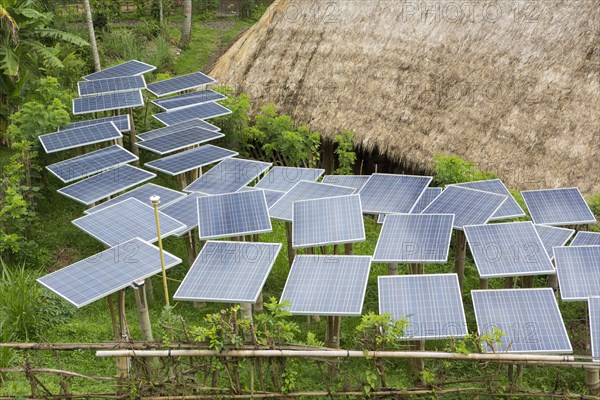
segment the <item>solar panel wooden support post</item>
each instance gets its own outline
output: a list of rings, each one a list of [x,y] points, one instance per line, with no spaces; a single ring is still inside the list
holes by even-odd
[[[396,262],[392,263],[388,263],[388,274],[391,275],[398,275],[398,263]]]
[[[119,341],[126,342],[128,339],[128,330],[126,318],[125,303],[125,289],[121,289],[117,294],[117,303],[119,323],[120,327],[119,336]],[[118,374],[120,382],[120,391],[123,390],[124,392],[126,385],[125,380],[128,376],[128,367],[129,361],[127,357],[121,357],[117,359],[117,366]]]
[[[589,389],[593,391],[597,391],[600,387],[600,365],[598,366],[588,366],[584,367],[584,380],[585,384]],[[589,310],[590,304],[586,301],[586,308],[585,312],[586,318],[586,325],[591,326],[589,321],[590,317]],[[591,337],[592,336],[588,335],[588,340],[586,344],[586,350],[590,351],[591,347]]]
[[[286,220],[285,224],[287,240],[287,246],[288,258],[289,266],[291,267],[294,260],[295,254],[295,250],[293,246],[292,237],[292,223]]]
[[[353,247],[353,243],[346,243],[348,244],[344,244],[344,254],[347,255],[353,255],[354,253]]]
[[[130,150],[134,155],[138,157],[138,161],[133,162],[134,165],[139,166],[139,149],[137,145],[136,144],[137,140],[136,133],[136,129],[133,117],[133,108],[129,108],[128,110],[128,114],[130,119],[130,123],[129,140]]]
[[[311,324],[315,324],[320,322],[320,316],[318,315],[310,315],[307,317],[307,321],[309,325]],[[315,254],[315,249],[311,247],[309,247],[305,249],[305,254]],[[290,223],[290,227],[291,229],[291,225]]]
[[[136,302],[136,307],[142,342],[154,342],[149,312],[146,291],[146,286],[144,280],[137,280],[139,281],[134,281],[132,286],[134,290],[134,294]],[[147,379],[151,380],[153,371],[158,367],[158,359],[152,358],[148,360],[146,372]]]
[[[421,373],[424,369],[424,358],[415,358],[410,360],[411,368],[416,380],[422,384],[426,384]],[[409,348],[415,351],[425,351],[425,341],[423,340],[408,341]],[[424,272],[424,264],[409,264],[410,274],[417,275],[422,275]]]
[[[455,271],[458,276],[459,285],[462,292],[463,287],[465,266],[466,250],[466,246],[467,242],[466,240],[466,236],[463,230],[457,230],[455,237],[456,250],[455,261]]]
[[[325,346],[329,348],[337,349],[340,347],[340,343],[339,338],[340,338],[341,322],[341,316],[327,316],[326,337]]]

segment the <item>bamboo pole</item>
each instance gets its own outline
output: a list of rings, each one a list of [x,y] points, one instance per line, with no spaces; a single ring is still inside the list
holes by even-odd
[[[169,306],[170,302],[167,282],[166,271],[162,242],[158,209],[158,206],[160,202],[160,196],[155,195],[150,198],[151,203],[154,209],[157,233],[159,251],[160,255],[161,267],[162,271],[163,285],[165,296],[165,301],[167,306]]]
[[[398,263],[388,263],[388,275],[398,275]]]
[[[334,349],[338,349],[340,346],[340,344],[341,316],[327,316],[326,337],[325,343],[326,347]]]
[[[288,261],[290,268],[292,264],[296,253],[296,252],[293,246],[292,237],[292,223],[286,220],[285,225],[287,239],[287,243]]]
[[[143,341],[153,342],[153,337],[147,301],[146,296],[144,280],[139,280],[133,282],[134,293],[136,302],[136,307],[138,315],[138,321],[140,329],[142,342]]]
[[[463,288],[465,271],[466,245],[466,236],[463,230],[456,230],[455,239],[456,246],[455,267],[455,271],[458,276],[459,281],[459,285],[462,293]]]

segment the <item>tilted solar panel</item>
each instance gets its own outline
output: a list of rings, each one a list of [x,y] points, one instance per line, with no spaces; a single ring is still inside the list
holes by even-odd
[[[268,208],[269,207],[270,207],[278,201],[285,193],[285,192],[276,191],[274,190],[262,189],[258,189],[254,187],[249,187],[245,186],[241,188],[236,192],[252,191],[259,190],[260,190],[264,192],[266,199]]]
[[[170,94],[203,86],[216,82],[214,79],[200,72],[197,72],[179,76],[148,84],[147,89],[152,93],[158,97],[164,96]]]
[[[563,301],[586,300],[591,296],[600,296],[600,246],[570,246],[568,247],[555,247],[554,251],[561,298]]]
[[[560,228],[544,225],[534,225],[537,232],[539,236],[550,259],[554,259],[554,255],[553,248],[556,247],[564,246],[573,235],[575,231],[571,229]]]
[[[166,154],[200,144],[213,140],[224,137],[225,135],[219,132],[207,130],[197,127],[192,127],[183,131],[166,135],[152,139],[145,140],[137,143],[138,147],[161,155]]]
[[[210,102],[193,106],[182,108],[176,110],[154,114],[153,117],[162,123],[168,126],[187,121],[196,118],[203,119],[209,119],[225,115],[231,114],[230,110],[214,102]]]
[[[269,163],[252,160],[233,158],[226,158],[184,189],[187,192],[199,192],[212,195],[217,194],[232,193],[237,191],[259,177],[263,173],[272,165]]]
[[[579,231],[576,235],[570,245],[573,246],[600,246],[600,233],[596,232],[591,232]]]
[[[200,193],[193,193],[182,197],[165,205],[160,211],[187,226],[185,229],[176,233],[175,236],[182,236],[198,226],[198,211],[197,198],[207,196]]]
[[[502,205],[496,212],[490,220],[497,220],[521,217],[526,215],[504,184],[500,179],[491,179],[493,180],[488,180],[460,183],[454,185],[459,186],[507,196],[507,200]]]
[[[105,111],[142,106],[144,103],[142,93],[139,91],[132,91],[111,93],[77,98],[73,99],[73,113],[74,115]]]
[[[114,116],[102,118],[83,121],[73,122],[66,126],[63,130],[92,125],[96,125],[105,122],[113,122],[118,130],[121,132],[127,132],[131,130],[129,115],[126,114],[122,115]]]
[[[389,174],[383,174],[377,173],[372,175],[359,192],[361,196],[362,204],[364,213],[370,214],[409,213],[421,197],[425,189],[430,184],[432,177]]]
[[[538,224],[555,225],[570,225],[596,223],[596,219],[578,188],[563,188],[559,189],[550,189],[525,191],[521,192],[532,219],[534,223]]]
[[[170,111],[181,108],[204,103],[222,100],[226,98],[223,94],[210,90],[202,90],[175,96],[152,101],[156,105],[166,111]]]
[[[51,153],[97,143],[118,139],[124,137],[112,122],[104,122],[99,124],[87,126],[83,126],[38,136],[39,139],[46,153]]]
[[[186,130],[190,128],[197,127],[211,131],[219,131],[219,128],[209,123],[199,119],[195,118],[181,123],[163,127],[143,133],[137,135],[138,139],[145,141],[168,135]]]
[[[357,194],[371,176],[369,175],[327,175],[323,177],[322,183],[355,188]]]
[[[234,157],[239,153],[216,146],[210,145],[205,145],[200,147],[189,150],[155,160],[144,164],[148,168],[153,169],[167,174],[173,176],[195,169],[221,161],[227,158]]]
[[[83,77],[83,79],[88,80],[104,79],[118,77],[141,75],[145,73],[150,72],[156,69],[156,67],[136,60],[131,60],[124,63],[110,67],[98,72],[93,73]]]
[[[168,204],[180,198],[185,196],[185,194],[175,190],[151,183],[147,183],[138,187],[137,187],[122,194],[84,211],[87,215],[98,211],[129,198],[134,198],[145,204],[151,204],[149,198],[156,195],[160,197],[159,209],[161,209]]]
[[[85,96],[108,93],[145,89],[146,84],[143,76],[139,75],[140,76],[128,76],[78,82],[78,88],[79,96]]]
[[[438,196],[442,193],[442,188],[434,187],[429,187],[425,189],[422,195],[413,208],[409,214],[419,214]],[[381,224],[385,221],[386,214],[379,214],[377,222]]]
[[[295,184],[301,180],[308,181],[315,181],[324,173],[324,169],[308,168],[290,167],[274,166],[254,187],[261,189],[275,190],[285,192],[289,191]]]

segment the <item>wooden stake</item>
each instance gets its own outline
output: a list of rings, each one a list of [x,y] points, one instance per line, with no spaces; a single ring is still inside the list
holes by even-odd
[[[416,381],[421,384],[425,384],[424,378],[421,373],[424,369],[424,358],[415,358],[411,360],[411,367]],[[409,341],[408,346],[412,349],[416,351],[425,351],[425,344],[424,340],[415,340],[413,341]],[[424,267],[423,264],[416,264],[410,264],[409,267],[411,274],[422,275],[424,271]]]
[[[320,316],[316,315],[309,315],[307,319],[309,325],[311,324],[315,324],[320,322]],[[315,248],[309,247],[305,249],[305,254],[315,254]]]
[[[482,290],[490,288],[489,287],[489,280],[485,278],[480,278],[479,287],[479,289],[483,289]]]
[[[118,315],[120,328],[119,337],[119,341],[126,342],[128,335],[128,331],[125,312],[125,289],[122,290],[117,293],[117,301]],[[121,357],[117,359],[117,366],[118,376],[121,380],[127,378],[128,374],[128,361],[129,361],[127,357]]]
[[[292,223],[287,221],[286,220],[285,225],[287,240],[288,261],[290,268],[292,264],[296,253],[296,252],[293,246],[292,237]]]
[[[521,276],[523,288],[533,288],[534,284],[534,276]]]
[[[153,342],[153,337],[152,330],[148,308],[144,280],[134,281],[133,286],[136,303],[138,318],[139,328],[140,326],[141,338],[142,340],[148,342]]]
[[[139,149],[136,144],[137,143],[136,130],[134,122],[133,114],[133,110],[131,107],[129,110],[128,108],[128,113],[130,120],[130,126],[131,128],[129,132],[129,144],[130,150],[134,155],[139,157]],[[139,160],[132,163],[136,166],[139,166]]]
[[[353,255],[354,253],[353,247],[353,243],[346,243],[348,244],[344,244],[344,254],[347,255]]]
[[[464,283],[465,268],[466,248],[466,237],[463,230],[457,230],[455,237],[456,246],[455,267],[455,271],[458,276],[461,291],[462,291]]]
[[[325,346],[329,348],[338,349],[340,348],[340,342],[339,340],[340,336],[341,316],[327,316],[327,324],[326,331]]]
[[[398,263],[388,263],[388,275],[398,275]]]

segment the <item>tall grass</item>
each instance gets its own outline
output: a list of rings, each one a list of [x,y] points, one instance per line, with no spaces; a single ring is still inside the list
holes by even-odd
[[[162,34],[158,36],[149,44],[147,53],[148,55],[144,58],[146,62],[157,67],[160,72],[171,70],[174,65],[175,57],[172,47],[167,35]]]
[[[143,41],[136,35],[131,32],[123,30],[116,30],[114,31],[104,33],[102,37],[102,48],[106,57],[115,60],[130,60],[134,59],[139,60],[144,57],[144,50]]]

